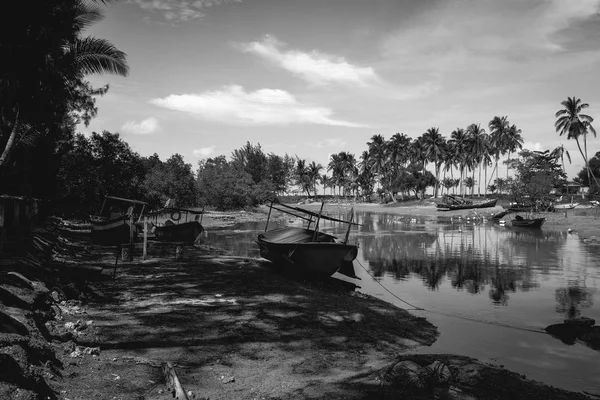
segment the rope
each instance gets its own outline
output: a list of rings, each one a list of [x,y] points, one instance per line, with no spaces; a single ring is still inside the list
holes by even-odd
[[[446,312],[442,312],[431,310],[425,309],[421,307],[418,307],[402,299],[394,293],[388,289],[367,270],[358,259],[355,259],[358,263],[365,271],[371,277],[385,290],[394,297],[400,301],[408,305],[413,308],[407,309],[405,310],[409,311],[423,311],[442,316],[455,318],[465,320],[472,322],[476,322],[490,325],[503,327],[518,330],[531,332],[536,333],[547,334],[547,332],[540,330],[512,325],[505,323],[498,322],[474,318]]]
[[[393,296],[400,301],[414,308],[410,309],[406,309],[409,310],[428,311],[423,308],[418,307],[402,299],[388,289],[375,278],[362,264],[357,258],[356,260],[359,264],[365,271],[368,275],[372,277],[381,287]]]

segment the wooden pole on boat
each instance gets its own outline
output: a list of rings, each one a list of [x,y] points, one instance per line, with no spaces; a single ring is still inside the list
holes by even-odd
[[[348,224],[348,228],[343,242],[345,244],[347,244],[351,227],[352,227],[353,218],[354,214],[354,210],[352,206],[351,211],[351,215],[350,220]]]
[[[322,201],[321,207],[317,218],[315,227],[312,239],[312,241],[315,241],[317,233],[319,227],[319,223],[324,205],[324,201]]]
[[[273,204],[273,201],[271,201],[270,207],[267,220],[265,228],[265,232],[267,231],[269,222],[270,220],[271,213]]]
[[[134,222],[133,213],[130,213],[129,218],[130,233],[129,250],[129,262],[133,261],[134,240],[134,231],[135,227]]]
[[[201,212],[201,215],[199,223],[201,224],[202,222],[203,217],[205,208],[204,209],[204,205]]]
[[[148,223],[148,217],[146,216],[144,216],[144,222],[143,241],[143,252],[142,259],[145,260],[147,256],[147,243]]]

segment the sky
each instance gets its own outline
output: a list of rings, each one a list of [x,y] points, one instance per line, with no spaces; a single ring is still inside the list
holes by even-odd
[[[87,126],[78,126],[81,133],[116,131],[143,157],[156,153],[164,160],[177,152],[195,167],[201,159],[223,155],[227,156],[247,143],[260,144],[265,153],[286,154],[327,166],[331,154],[347,151],[359,158],[373,135],[380,134],[386,139],[399,132],[415,138],[434,126],[448,139],[452,131],[477,122],[489,133],[488,122],[495,116],[505,116],[522,131],[526,149],[551,150],[563,144],[573,160],[565,163],[570,180],[585,166],[575,142],[555,132],[555,114],[567,98],[575,96],[591,106],[585,112],[600,122],[600,0],[165,0],[122,0],[102,6],[106,18],[89,28],[85,34],[109,40],[126,54],[131,71],[127,78],[105,75],[88,77],[94,86],[111,85],[108,93],[97,100],[98,116]],[[588,155],[600,152],[600,137],[588,139]],[[506,174],[506,167],[500,166],[500,176]]]

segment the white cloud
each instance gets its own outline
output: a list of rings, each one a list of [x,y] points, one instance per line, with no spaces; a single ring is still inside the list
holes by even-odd
[[[237,2],[241,2],[241,0],[129,0],[129,2],[137,5],[144,10],[159,13],[169,22],[185,22],[201,18],[201,17],[205,16],[204,10],[214,5],[218,5],[226,3]]]
[[[448,68],[461,69],[468,67],[479,70],[500,68],[498,58],[510,62],[557,52],[563,50],[556,36],[571,24],[583,20],[596,14],[600,5],[600,0],[578,0],[574,1],[556,0],[502,0],[462,0],[444,2],[432,12],[423,14],[404,25],[402,29],[389,36],[383,43],[383,49],[387,54],[404,56],[400,67],[407,63],[414,66],[437,66],[441,71]],[[419,56],[429,56],[426,64]],[[479,57],[478,63],[473,62],[473,57]]]
[[[216,148],[215,146],[209,146],[211,147],[206,147],[198,149],[194,149],[193,151],[193,155],[197,157],[204,158],[206,158],[213,154]]]
[[[318,148],[329,147],[343,148],[346,144],[347,143],[343,140],[339,138],[331,138],[327,139],[324,139],[313,144],[311,145]]]
[[[262,89],[252,92],[246,92],[242,86],[236,85],[230,85],[218,90],[195,94],[170,95],[164,98],[153,99],[149,102],[160,107],[183,112],[201,117],[208,120],[231,124],[264,125],[311,124],[353,127],[362,127],[364,125],[332,118],[333,112],[329,108],[312,106],[300,103],[288,92],[277,89]]]
[[[532,151],[545,151],[545,149],[543,145],[539,142],[535,142],[527,141],[523,143],[523,149],[526,149]]]
[[[157,131],[159,127],[158,121],[156,118],[150,117],[139,122],[133,121],[127,121],[121,128],[122,131],[126,133],[140,135],[144,135],[153,133]]]
[[[296,50],[281,51],[285,45],[272,36],[266,35],[263,40],[242,44],[238,46],[244,51],[258,55],[301,78],[310,83],[320,85],[332,83],[339,83],[366,86],[379,82],[379,78],[373,68],[356,66],[349,63],[343,58],[322,53],[315,50],[309,53]]]

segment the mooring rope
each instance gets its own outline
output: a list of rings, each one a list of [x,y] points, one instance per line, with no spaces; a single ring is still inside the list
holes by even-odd
[[[396,299],[408,305],[413,308],[404,310],[411,311],[422,311],[442,316],[455,318],[473,322],[481,323],[496,326],[536,333],[547,334],[547,332],[541,330],[537,330],[532,328],[522,327],[505,323],[469,317],[452,313],[431,310],[416,306],[404,300],[388,289],[373,275],[362,264],[357,258],[356,260],[358,263],[365,271],[368,275],[372,277],[375,281],[379,285]]]

